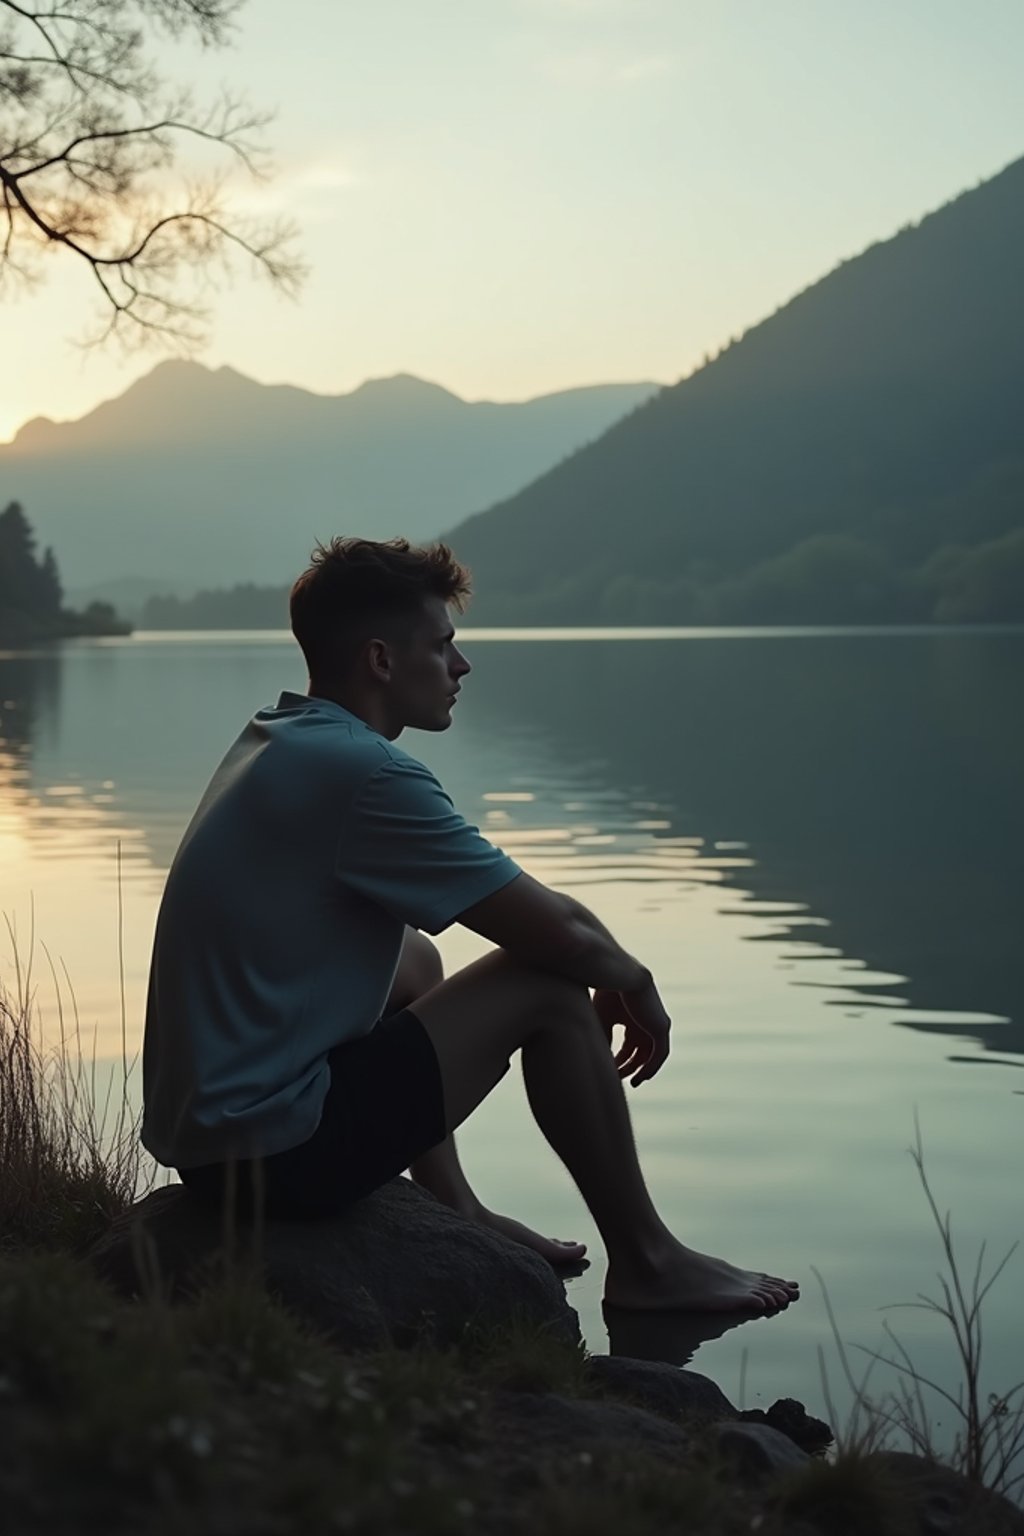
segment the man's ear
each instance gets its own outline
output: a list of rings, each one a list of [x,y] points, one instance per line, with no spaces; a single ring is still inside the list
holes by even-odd
[[[390,681],[392,670],[392,660],[390,647],[386,641],[379,639],[372,639],[368,642],[366,652],[367,662],[371,675],[379,681]]]

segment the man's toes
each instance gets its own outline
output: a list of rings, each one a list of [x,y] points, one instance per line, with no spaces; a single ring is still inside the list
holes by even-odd
[[[546,1255],[551,1263],[558,1265],[578,1262],[586,1256],[586,1245],[577,1241],[554,1238],[550,1238],[546,1240],[550,1246],[546,1249]]]
[[[755,1293],[762,1299],[766,1311],[773,1314],[780,1310],[786,1305],[788,1298],[769,1283],[762,1282],[755,1287]]]
[[[761,1281],[772,1288],[791,1296],[798,1294],[799,1290],[798,1282],[791,1281],[767,1274],[760,1274]]]

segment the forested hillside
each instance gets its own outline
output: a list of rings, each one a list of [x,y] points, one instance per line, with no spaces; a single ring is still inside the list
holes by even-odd
[[[754,622],[994,621],[1024,619],[1024,174],[1022,159],[994,178],[834,270],[678,385],[664,391],[521,493],[453,527],[447,535],[476,577],[472,622]]]
[[[9,645],[80,635],[101,635],[127,633],[129,627],[121,622],[111,606],[97,601],[80,613],[65,608],[61,578],[53,549],[47,546],[41,558],[37,556],[35,534],[20,504],[12,502],[0,514],[0,644]]]

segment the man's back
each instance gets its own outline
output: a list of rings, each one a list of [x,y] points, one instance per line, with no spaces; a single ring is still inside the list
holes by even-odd
[[[168,878],[157,926],[148,1000],[144,1057],[144,1143],[162,1163],[190,1167],[232,1155],[271,1155],[304,1141],[316,1127],[329,1080],[327,1050],[371,1031],[385,1004],[408,923],[437,933],[468,905],[515,877],[519,868],[460,817],[430,771],[337,703],[286,692],[276,707],[257,712],[219,766],[183,838]]]

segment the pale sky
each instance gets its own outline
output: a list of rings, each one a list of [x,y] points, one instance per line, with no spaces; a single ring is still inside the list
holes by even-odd
[[[673,0],[248,0],[234,48],[206,56],[161,44],[169,74],[212,89],[223,80],[279,114],[269,133],[280,173],[268,189],[239,191],[297,219],[312,274],[296,304],[242,274],[219,300],[204,363],[332,394],[401,370],[439,382],[467,398],[517,399],[584,383],[645,379],[671,382],[829,269],[1024,155],[1024,0]],[[0,311],[0,440],[31,416],[77,417],[151,368],[160,353],[80,352],[73,343],[95,317],[90,278],[55,256],[35,291],[4,294]]]

